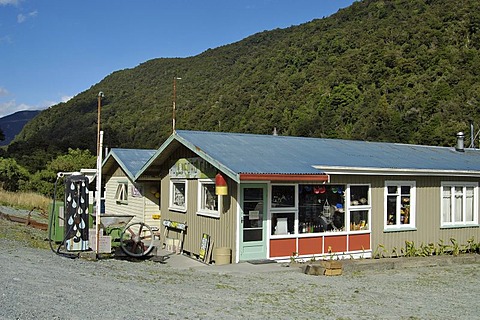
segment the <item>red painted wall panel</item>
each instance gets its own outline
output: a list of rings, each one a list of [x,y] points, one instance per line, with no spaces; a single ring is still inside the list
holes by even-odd
[[[271,258],[278,257],[292,256],[295,251],[296,253],[296,239],[273,239],[271,240],[270,241],[270,256]]]
[[[322,254],[323,244],[322,237],[315,237],[313,238],[299,238],[298,250],[298,254],[300,255],[317,254]]]
[[[370,250],[370,234],[360,234],[356,235],[350,235],[349,238],[349,251]]]

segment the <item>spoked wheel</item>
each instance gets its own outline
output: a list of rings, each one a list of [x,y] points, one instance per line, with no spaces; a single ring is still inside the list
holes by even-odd
[[[139,258],[144,257],[150,253],[153,248],[154,242],[154,238],[152,230],[149,226],[141,222],[129,224],[123,231],[120,237],[120,245],[122,250],[129,256]]]

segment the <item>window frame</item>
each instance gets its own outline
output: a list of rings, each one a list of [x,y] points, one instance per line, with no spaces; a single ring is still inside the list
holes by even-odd
[[[478,182],[452,181],[442,181],[440,191],[441,206],[440,213],[440,228],[451,228],[474,227],[478,227],[478,219],[479,215],[478,208]],[[450,215],[451,221],[449,222],[444,221],[445,206],[444,199],[444,188],[449,186],[450,190],[450,199],[451,207],[455,208],[455,201],[451,201],[456,195],[455,189],[461,187],[462,189],[462,209],[463,207],[462,216],[463,217],[462,221],[455,221],[455,211],[454,209],[450,211]],[[473,221],[467,221],[465,207],[466,209],[466,201],[467,195],[466,190],[468,187],[473,188],[473,217]]]
[[[346,231],[350,234],[363,233],[370,233],[372,230],[371,212],[372,208],[372,188],[370,183],[358,183],[354,184],[347,184],[346,197],[345,201],[346,209],[346,218],[345,227]],[[356,230],[352,229],[352,223],[351,218],[352,212],[359,212],[363,211],[367,211],[367,219],[366,224],[367,228],[361,229]],[[352,194],[352,187],[368,187],[367,196],[367,204],[359,204],[353,205]]]
[[[212,210],[204,208],[203,199],[203,194],[204,186],[207,185],[213,185],[215,188],[215,181],[211,179],[198,179],[198,183],[197,204],[197,215],[199,215],[211,217],[216,218],[220,218],[220,196],[218,195],[214,195],[216,196],[217,206],[217,210]]]
[[[128,204],[128,181],[118,181],[114,198],[117,204]]]
[[[268,220],[271,225],[268,227],[269,233],[270,238],[283,238],[294,237],[298,236],[298,199],[299,201],[298,193],[299,183],[276,183],[270,185],[269,189],[268,200],[268,206],[269,218]],[[294,187],[294,207],[281,207],[273,206],[272,200],[273,192],[273,188],[278,186],[289,187]],[[292,233],[288,233],[288,228],[286,234],[279,234],[275,233],[275,227],[273,224],[273,218],[275,214],[287,215],[291,215],[293,218],[293,225],[294,225]],[[287,227],[288,225],[288,217],[287,219]]]
[[[169,210],[176,211],[184,213],[186,213],[187,209],[188,197],[188,184],[186,179],[170,179],[169,198]],[[184,184],[185,192],[184,196],[185,200],[184,202],[184,206],[179,206],[175,204],[174,203],[174,192],[175,184],[177,184],[178,183],[182,183]]]
[[[384,216],[383,220],[384,226],[384,231],[395,231],[416,230],[416,181],[408,180],[386,180],[384,188]],[[409,224],[401,224],[401,206],[402,193],[401,189],[406,186],[410,187],[410,195],[409,203],[410,201],[409,218]],[[387,210],[388,206],[388,197],[393,195],[388,192],[388,188],[393,186],[397,187],[396,200],[396,220],[394,224],[389,225],[387,222],[388,218],[388,214]],[[398,194],[398,189],[400,191]]]

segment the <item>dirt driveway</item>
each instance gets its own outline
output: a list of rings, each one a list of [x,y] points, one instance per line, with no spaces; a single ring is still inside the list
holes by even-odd
[[[367,267],[349,271],[335,277],[305,275],[297,268],[278,268],[276,272],[235,272],[207,266],[199,268],[192,267],[180,269],[168,264],[148,261],[132,262],[111,259],[94,261],[62,258],[45,249],[25,247],[24,242],[0,239],[0,319],[7,319],[480,319],[480,279],[478,262],[454,263],[432,266],[421,263],[396,269]]]

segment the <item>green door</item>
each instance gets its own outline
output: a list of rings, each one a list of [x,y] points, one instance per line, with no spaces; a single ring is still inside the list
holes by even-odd
[[[267,258],[267,248],[266,244],[267,232],[266,222],[267,198],[267,184],[246,184],[241,186],[240,234],[240,260],[254,260]]]

